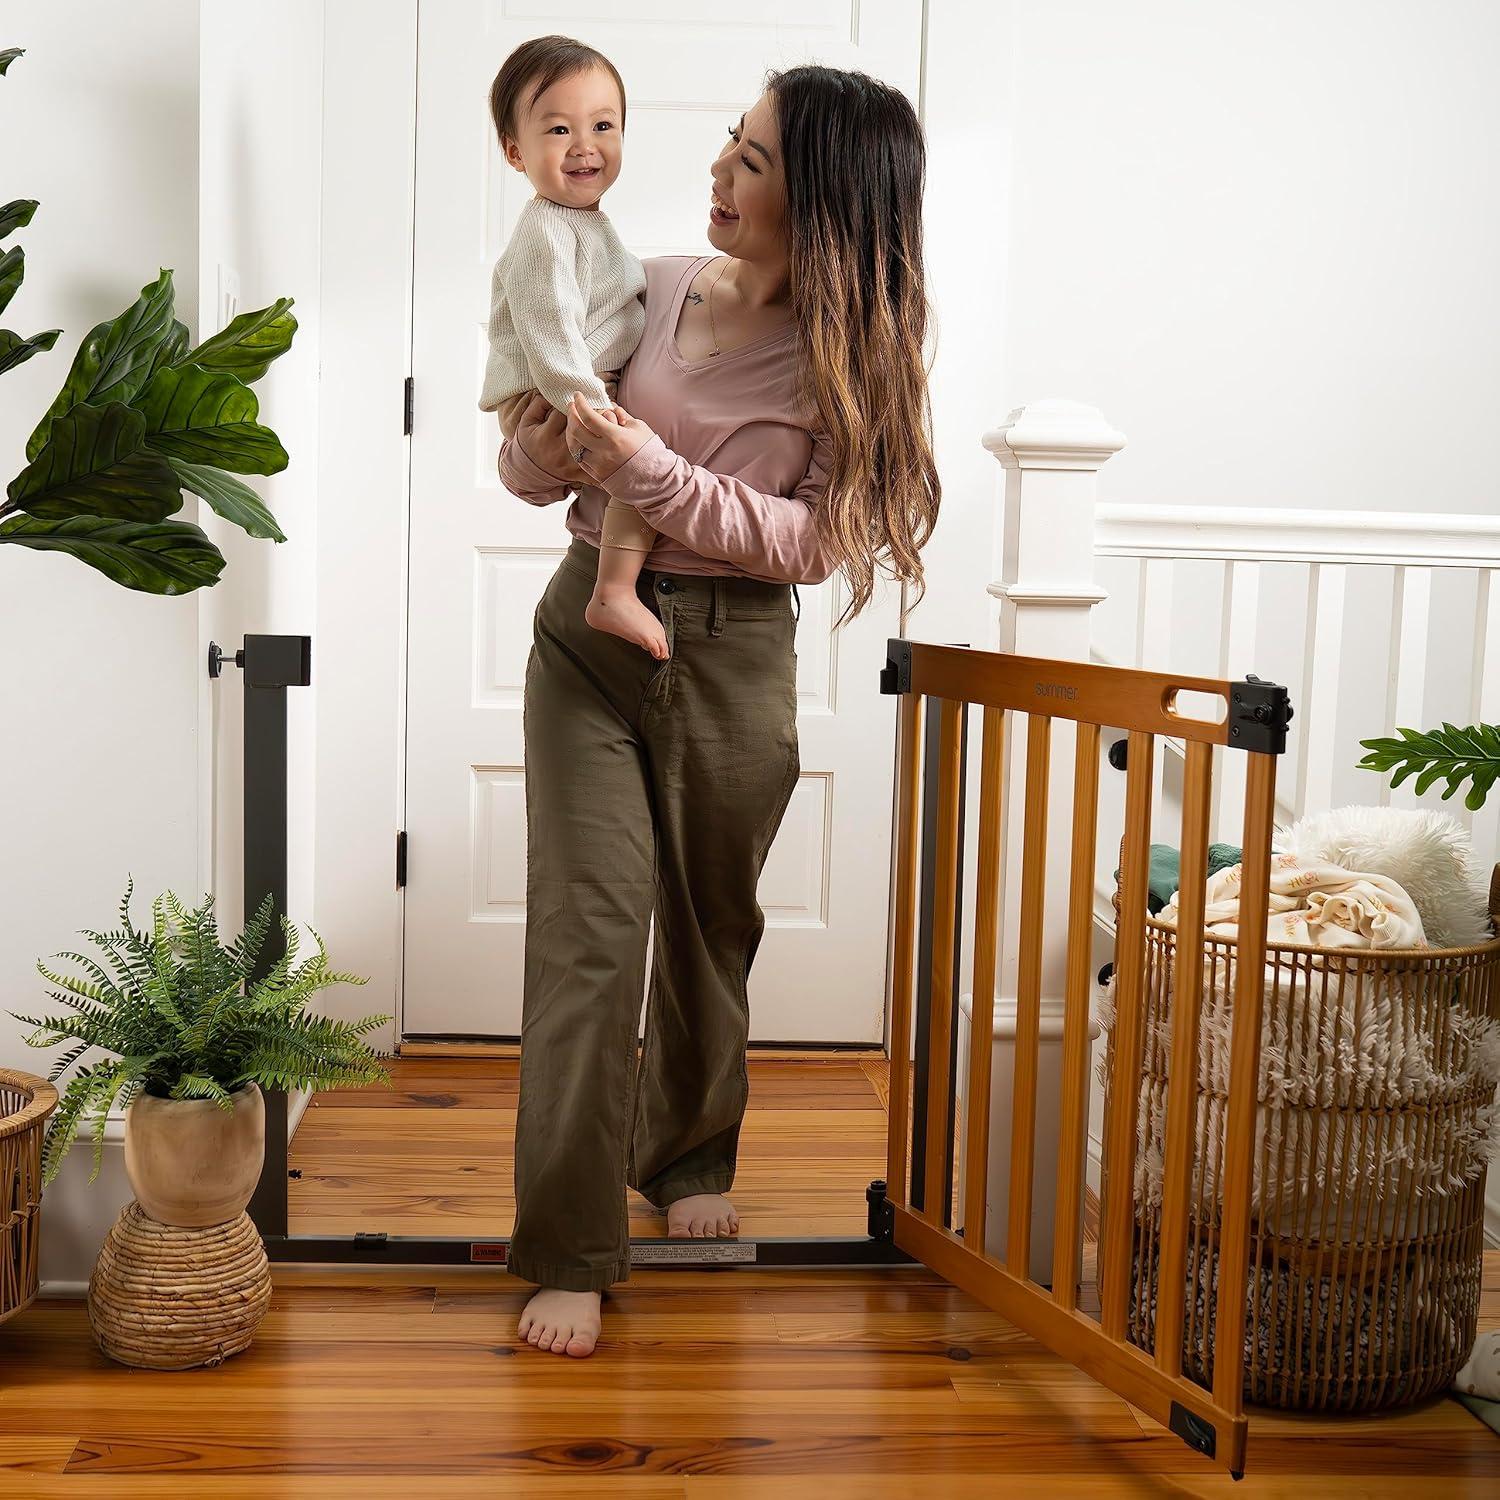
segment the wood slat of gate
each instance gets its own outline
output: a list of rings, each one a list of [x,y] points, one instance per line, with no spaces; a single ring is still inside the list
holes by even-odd
[[[920,730],[922,695],[908,692],[897,698],[897,791],[893,929],[891,1024],[887,1190],[893,1200],[909,1202],[907,1160],[910,1129],[910,1104],[914,952],[919,858]]]
[[[1144,1039],[1143,990],[1152,788],[1155,736],[1134,730],[1128,736],[1125,818],[1115,970],[1114,1078],[1118,1081],[1106,1101],[1103,1148],[1103,1194],[1098,1262],[1102,1331],[1112,1340],[1125,1340],[1131,1286],[1134,1203],[1133,1186],[1139,1104],[1138,1080],[1142,1068]]]
[[[1183,1329],[1186,1307],[1185,1269],[1188,1208],[1196,1118],[1197,1053],[1203,970],[1202,944],[1211,797],[1212,745],[1190,740],[1187,745],[1181,833],[1176,959],[1171,1008],[1170,1068],[1165,1129],[1163,1195],[1154,1333],[1157,1368],[1172,1376],[1181,1374]]]
[[[929,1063],[922,1215],[935,1225],[944,1224],[950,1140],[948,1121],[949,1096],[953,1085],[950,1056],[955,995],[953,991],[956,895],[959,869],[959,800],[962,775],[962,716],[967,704],[946,697],[940,700],[936,821],[931,958],[931,999],[927,1057]]]
[[[989,1142],[999,879],[1002,844],[1002,788],[1004,711],[986,704],[983,714],[983,729],[974,948],[970,1017],[964,1191],[964,1238],[976,1254],[984,1254]]]
[[[1058,1177],[1054,1238],[1053,1296],[1061,1308],[1075,1309],[1080,1260],[1086,1134],[1089,1109],[1088,1067],[1092,974],[1092,937],[1098,797],[1100,726],[1079,721],[1076,725],[1074,793],[1064,1020],[1061,1063]]]
[[[1217,1403],[1234,1414],[1242,1411],[1251,1167],[1258,1103],[1258,1074],[1265,975],[1263,961],[1243,962],[1246,951],[1263,958],[1268,922],[1266,901],[1241,901],[1236,942],[1235,983],[1224,1150],[1224,1203],[1220,1225],[1217,1306],[1214,1345],[1213,1393]],[[1271,755],[1255,754],[1247,756],[1241,891],[1268,891],[1270,872],[1269,846],[1273,822],[1276,761]]]
[[[1017,987],[1017,1000],[1012,1092],[1011,1151],[1006,1259],[1011,1273],[1024,1280],[1029,1274],[1039,1038],[1051,720],[1042,714],[1027,715],[1027,745]]]

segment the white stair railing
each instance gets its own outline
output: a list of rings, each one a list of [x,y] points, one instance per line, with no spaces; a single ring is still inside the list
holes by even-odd
[[[1497,858],[1496,808],[1470,814],[1457,794],[1444,804],[1435,789],[1419,801],[1407,785],[1393,791],[1384,776],[1356,770],[1361,739],[1394,733],[1397,727],[1500,720],[1500,518],[1481,516],[1248,508],[1100,504],[1095,511],[1095,556],[1109,602],[1094,613],[1093,653],[1101,660],[1235,677],[1252,671],[1288,685],[1296,711],[1277,813],[1281,820],[1345,803],[1442,807],[1469,829],[1482,868]],[[1216,787],[1215,824],[1222,829],[1239,826],[1238,788],[1225,776]]]

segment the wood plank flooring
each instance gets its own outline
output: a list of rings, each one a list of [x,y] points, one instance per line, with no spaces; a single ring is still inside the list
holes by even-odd
[[[289,1166],[302,1174],[289,1184],[289,1225],[293,1233],[347,1234],[379,1230],[390,1234],[509,1235],[514,1221],[513,1155],[519,1058],[511,1056],[396,1059],[391,1067],[394,1090],[381,1085],[320,1095],[307,1109],[294,1139]],[[885,1174],[887,1061],[870,1053],[797,1056],[754,1053],[749,1062],[750,1093],[732,1200],[763,1236],[864,1235],[867,1225],[866,1187]],[[629,1196],[632,1237],[665,1237],[666,1217],[632,1191]]]
[[[602,1344],[586,1361],[541,1352],[515,1339],[515,1321],[531,1287],[496,1269],[410,1270],[276,1269],[274,1300],[251,1348],[217,1369],[170,1373],[127,1370],[97,1352],[81,1302],[41,1301],[0,1329],[0,1496],[260,1500],[270,1497],[629,1497],[638,1500],[886,1500],[1044,1494],[1088,1496],[1491,1496],[1500,1491],[1500,1438],[1446,1398],[1383,1417],[1331,1419],[1253,1412],[1247,1478],[1237,1486],[1164,1429],[920,1266],[866,1271],[641,1271],[606,1297]],[[370,1222],[357,1194],[373,1191],[410,1226],[442,1223],[482,1202],[507,1231],[506,1179],[423,1186],[438,1162],[485,1166],[465,1153],[478,1141],[505,1158],[503,1069],[484,1090],[470,1068],[439,1059],[429,1075],[401,1068],[401,1090],[481,1099],[422,1110],[392,1095],[379,1104],[335,1094],[308,1113],[293,1160],[303,1164],[294,1228]],[[774,1067],[752,1062],[752,1113],[746,1120],[745,1191],[732,1194],[751,1230],[828,1234],[827,1224],[864,1223],[863,1184],[883,1171],[883,1122],[862,1117],[884,1107],[880,1071],[861,1060]],[[1500,1328],[1500,1256],[1487,1256],[1482,1326]],[[473,1137],[434,1128],[460,1108],[491,1116]],[[383,1117],[361,1152],[354,1123],[361,1114]],[[633,1233],[656,1233],[654,1215],[632,1224]],[[785,1114],[818,1131],[799,1140]],[[756,1200],[786,1228],[763,1226]],[[801,1173],[829,1190],[826,1207]]]

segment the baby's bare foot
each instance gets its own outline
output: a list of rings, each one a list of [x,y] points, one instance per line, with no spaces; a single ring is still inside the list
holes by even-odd
[[[668,1205],[668,1237],[732,1237],[738,1234],[739,1222],[737,1214],[727,1197],[716,1194],[699,1194],[678,1199]]]
[[[659,660],[666,660],[669,651],[664,629],[660,621],[640,599],[632,587],[618,588],[597,587],[585,610],[585,621],[593,628],[617,635],[640,646]]]
[[[574,1291],[556,1288],[540,1288],[529,1300],[518,1322],[517,1334],[541,1350],[582,1357],[593,1353],[601,1330],[600,1293],[596,1291]]]

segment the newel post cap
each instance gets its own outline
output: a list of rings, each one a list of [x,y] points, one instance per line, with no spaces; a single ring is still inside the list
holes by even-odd
[[[1014,408],[1001,426],[986,433],[982,444],[1005,468],[1034,469],[1096,470],[1127,443],[1124,435],[1109,424],[1098,409],[1088,404],[1060,398],[1049,398]]]

